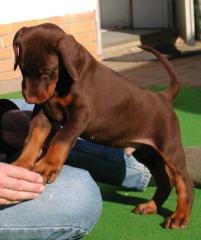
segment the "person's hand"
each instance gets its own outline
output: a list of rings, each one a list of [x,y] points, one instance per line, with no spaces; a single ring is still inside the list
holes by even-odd
[[[131,156],[135,150],[135,149],[131,147],[128,147],[124,149],[124,151],[127,156]]]
[[[4,205],[13,204],[26,200],[28,200],[36,198],[44,189],[43,180],[42,176],[34,172],[33,172],[21,167],[10,165],[11,164],[0,163],[0,205]]]

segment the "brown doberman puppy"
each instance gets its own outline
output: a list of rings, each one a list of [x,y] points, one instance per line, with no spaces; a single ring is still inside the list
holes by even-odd
[[[171,79],[170,87],[164,92],[155,93],[147,89],[142,88],[130,82],[125,78],[94,59],[86,49],[82,46],[71,36],[55,25],[48,23],[28,28],[24,27],[17,32],[13,41],[13,45],[15,56],[14,70],[19,65],[23,77],[22,84],[23,96],[28,103],[34,103],[35,107],[28,135],[21,155],[14,164],[28,168],[42,174],[45,182],[53,182],[60,171],[68,155],[76,140],[80,136],[85,139],[98,143],[121,148],[132,147],[137,148],[136,154],[139,148],[144,148],[145,153],[150,146],[162,157],[151,160],[155,155],[151,153],[141,159],[150,170],[157,184],[157,189],[152,199],[146,203],[140,204],[133,211],[137,213],[144,214],[156,213],[169,195],[173,186],[175,184],[178,197],[176,210],[165,222],[165,228],[180,228],[188,226],[193,197],[193,187],[186,168],[184,152],[182,147],[178,120],[172,109],[172,101],[179,91],[179,84],[177,76],[169,61],[156,50],[148,46],[140,47],[151,52],[157,56],[169,72]],[[52,138],[45,155],[40,156],[41,150],[53,127],[54,123],[58,123],[59,127]]]

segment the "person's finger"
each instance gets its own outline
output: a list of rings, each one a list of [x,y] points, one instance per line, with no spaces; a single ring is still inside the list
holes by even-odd
[[[134,148],[128,147],[129,148],[125,148],[124,151],[127,156],[131,156],[135,150]]]
[[[12,201],[2,198],[0,198],[0,205],[7,205],[16,204],[20,202],[21,201]]]
[[[1,197],[3,203],[3,199],[7,200],[8,201],[15,202],[27,200],[33,199],[39,196],[39,194],[37,193],[30,192],[18,191],[7,189],[1,188],[0,191],[0,199]]]
[[[44,190],[44,185],[40,183],[35,183],[28,181],[14,178],[10,177],[7,177],[5,181],[6,181],[5,183],[1,182],[1,187],[4,188],[17,191],[31,192],[36,193],[42,193]]]
[[[9,172],[8,170],[7,176],[9,176],[9,177],[23,180],[35,183],[42,183],[43,181],[43,177],[39,174],[29,170],[22,167],[11,165],[10,164]]]

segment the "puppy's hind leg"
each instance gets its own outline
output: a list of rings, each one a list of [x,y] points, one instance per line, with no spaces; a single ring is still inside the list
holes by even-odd
[[[167,151],[165,157],[166,162],[171,170],[174,176],[177,195],[177,204],[176,211],[166,220],[164,225],[166,228],[170,228],[174,229],[179,228],[186,228],[189,223],[189,219],[192,206],[193,202],[193,185],[189,175],[187,171],[187,169],[185,161],[185,155],[182,147],[178,147],[172,146],[173,151]]]
[[[157,186],[157,188],[152,200],[148,201],[149,202],[139,204],[133,211],[134,213],[145,214],[150,214],[157,213],[158,210],[162,205],[165,201],[169,195],[174,185],[174,180],[172,175],[169,169],[163,160],[161,156],[157,153],[155,149],[148,145],[142,145],[141,147],[136,150],[133,154],[137,160],[144,164],[150,171],[154,179]]]

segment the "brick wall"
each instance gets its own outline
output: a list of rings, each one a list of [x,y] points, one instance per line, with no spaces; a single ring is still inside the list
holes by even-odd
[[[69,15],[57,17],[41,19],[15,23],[3,25],[0,25],[0,81],[19,79],[21,78],[21,73],[20,75],[19,69],[14,72],[13,68],[14,58],[13,54],[12,43],[13,37],[17,30],[24,26],[31,26],[47,22],[50,22],[58,25],[67,33],[71,34],[84,46],[98,59],[97,50],[97,37],[96,26],[95,11],[89,12],[78,14]]]

